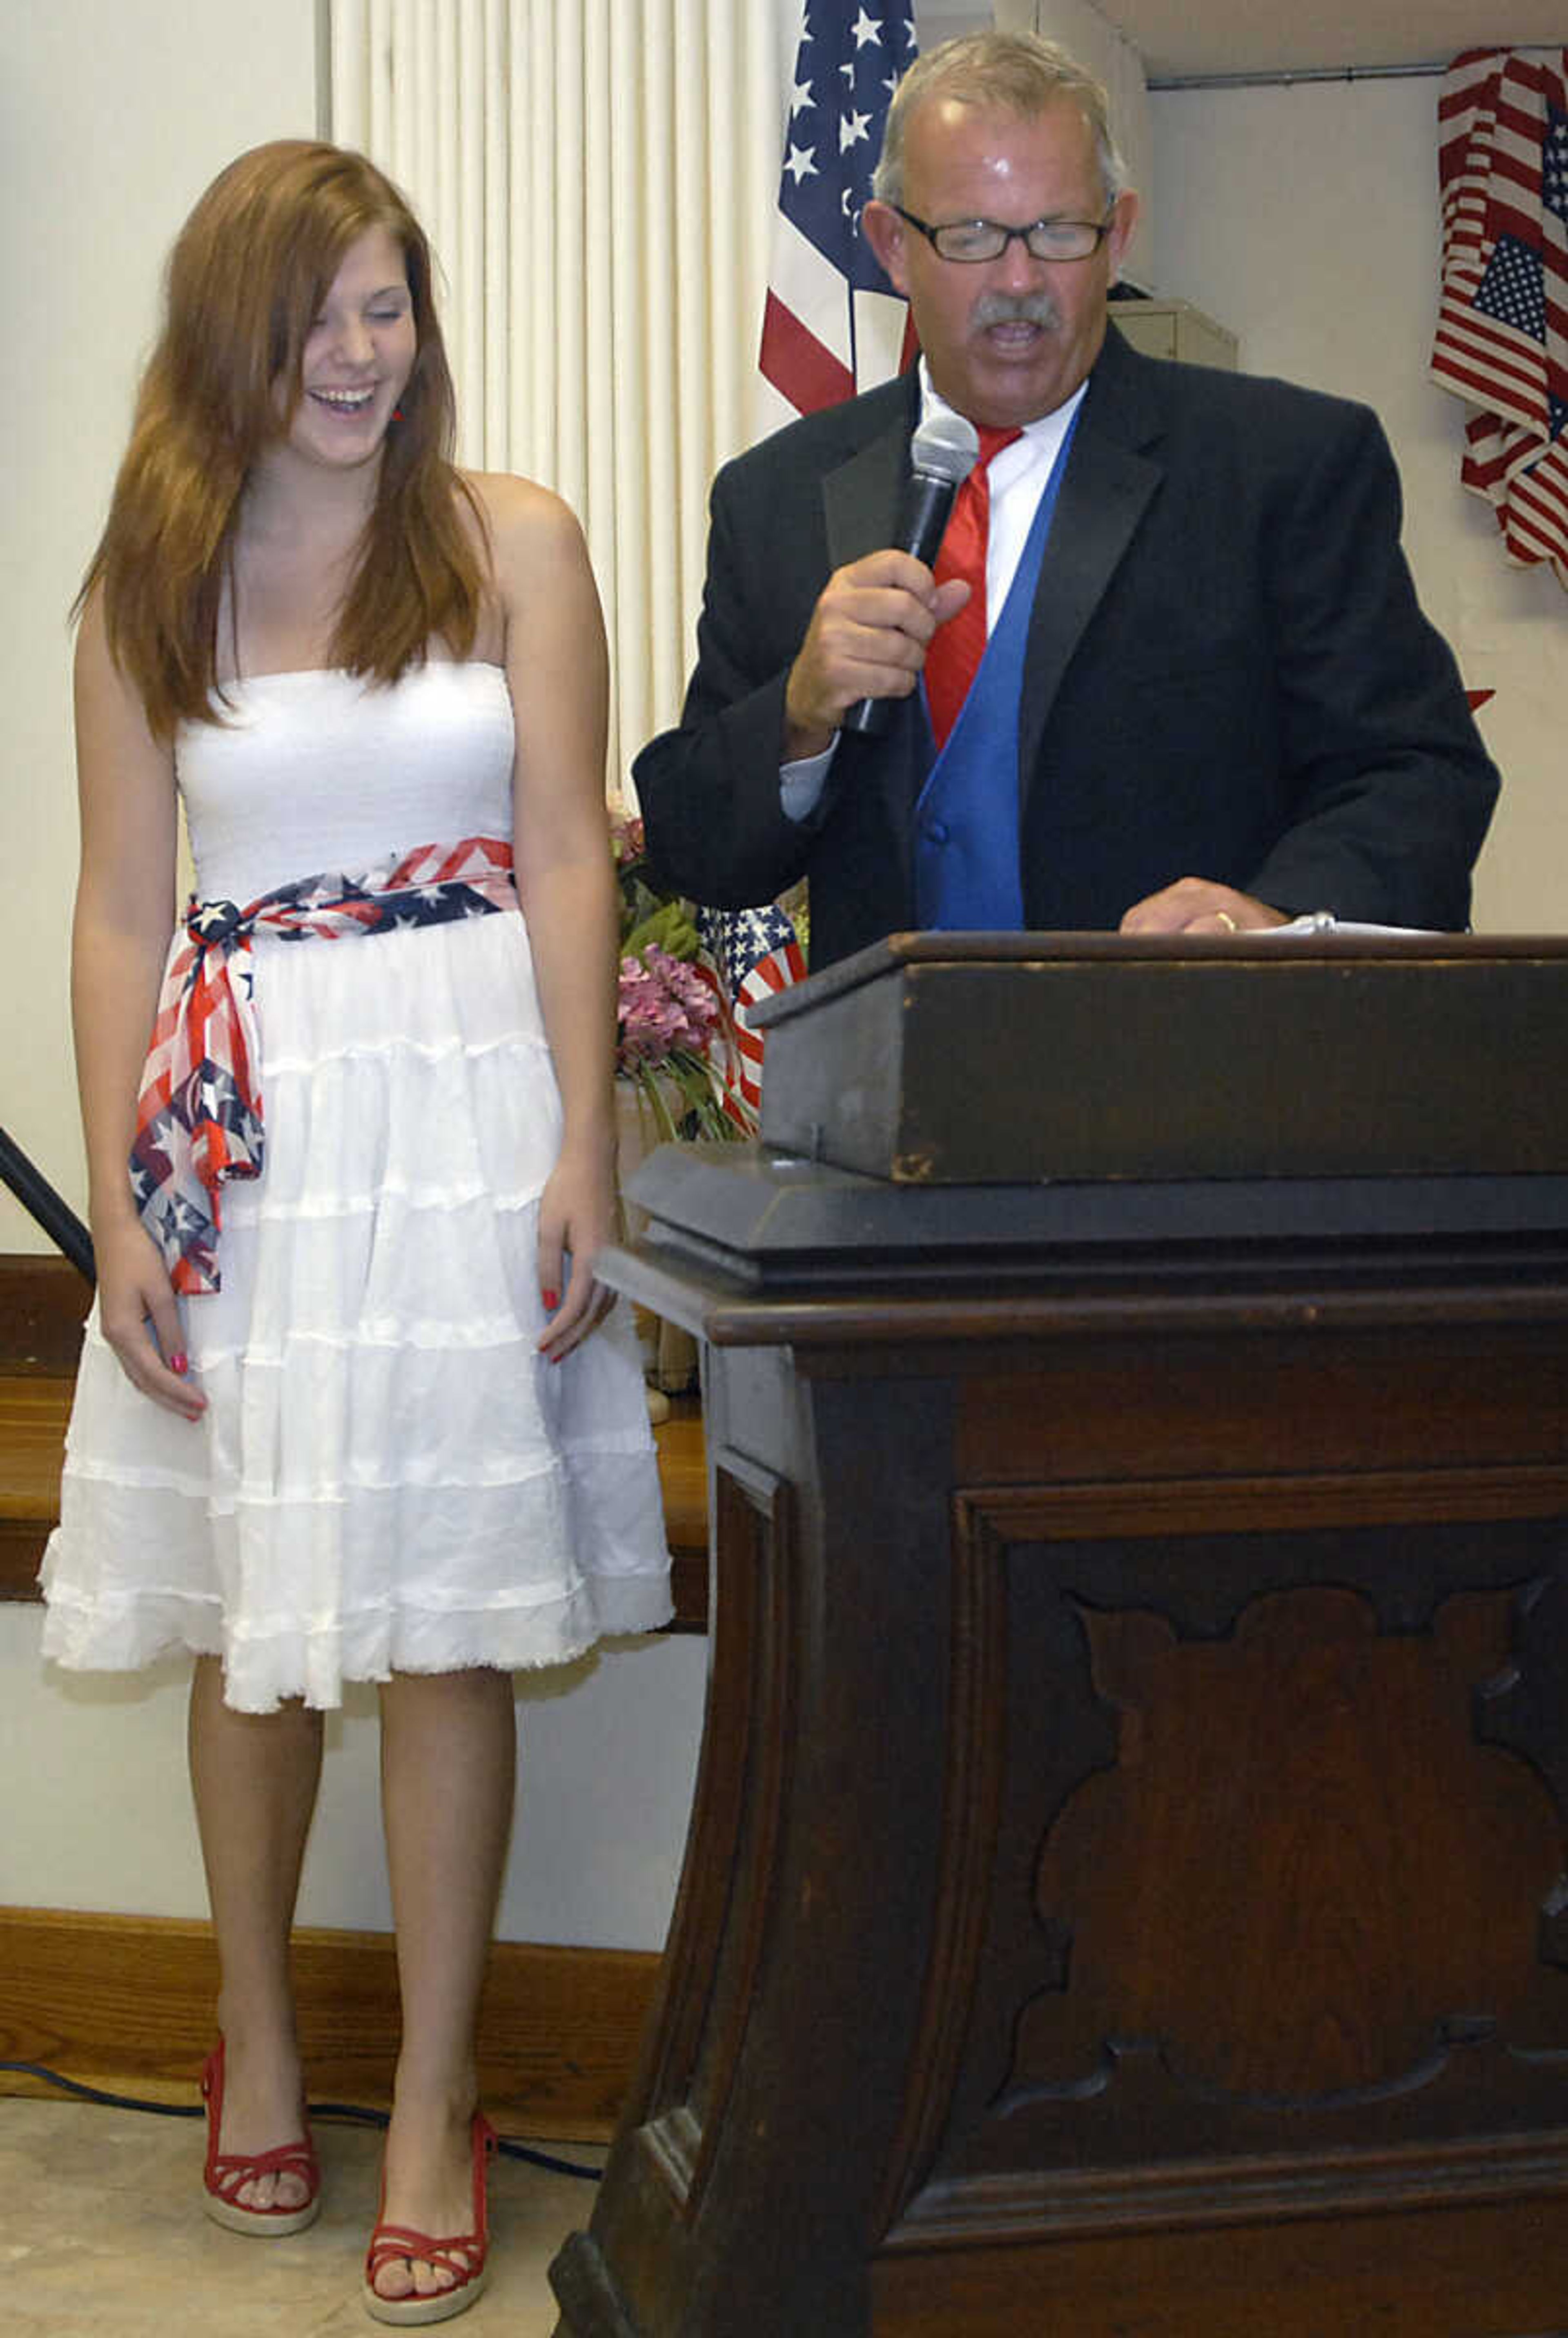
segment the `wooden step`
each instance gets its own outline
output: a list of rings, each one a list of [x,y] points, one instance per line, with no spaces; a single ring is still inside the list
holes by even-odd
[[[36,1596],[36,1573],[47,1535],[57,1518],[64,1431],[71,1402],[72,1381],[64,1379],[0,1373],[0,1600],[27,1599]]]
[[[0,1601],[36,1598],[36,1573],[47,1535],[58,1516],[59,1478],[82,1324],[92,1297],[86,1282],[64,1259],[52,1256],[15,1254],[0,1256]]]
[[[82,1326],[91,1302],[91,1289],[74,1268],[57,1256],[0,1253],[0,1374],[71,1378],[75,1370]]]

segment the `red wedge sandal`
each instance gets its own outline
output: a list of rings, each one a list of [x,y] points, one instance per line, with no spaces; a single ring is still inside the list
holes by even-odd
[[[363,2298],[368,2314],[384,2324],[417,2327],[445,2321],[464,2313],[480,2296],[487,2280],[487,2162],[497,2147],[497,2137],[482,2113],[475,2111],[471,2126],[473,2205],[472,2230],[466,2235],[436,2238],[410,2228],[377,2221],[372,2234],[366,2260]],[[394,2260],[416,2260],[454,2275],[452,2286],[434,2293],[392,2297],[380,2295],[374,2285],[378,2273]]]
[[[224,2045],[221,2038],[205,2065],[201,2083],[207,2117],[207,2150],[203,2179],[203,2208],[210,2218],[229,2230],[250,2235],[280,2237],[305,2230],[315,2221],[320,2210],[320,2170],[314,2146],[308,2133],[296,2141],[257,2154],[221,2153],[220,2147],[224,2084]],[[246,2186],[264,2176],[296,2176],[306,2186],[306,2197],[299,2203],[254,2207],[238,2197]]]

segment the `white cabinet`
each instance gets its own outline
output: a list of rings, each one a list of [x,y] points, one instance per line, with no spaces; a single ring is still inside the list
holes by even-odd
[[[1163,299],[1115,300],[1110,304],[1110,318],[1134,348],[1143,354],[1228,369],[1239,368],[1239,338],[1186,300]]]

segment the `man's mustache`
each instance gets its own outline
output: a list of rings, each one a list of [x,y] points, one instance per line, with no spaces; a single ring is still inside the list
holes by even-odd
[[[973,327],[980,329],[1004,323],[1024,322],[1046,330],[1055,330],[1061,321],[1057,304],[1049,292],[1043,290],[1014,296],[993,290],[980,296],[970,317]]]

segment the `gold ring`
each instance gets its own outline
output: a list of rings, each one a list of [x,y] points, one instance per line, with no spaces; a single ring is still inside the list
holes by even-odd
[[[1222,909],[1215,913],[1218,921],[1230,934],[1237,933],[1240,929],[1236,920],[1226,911]]]

